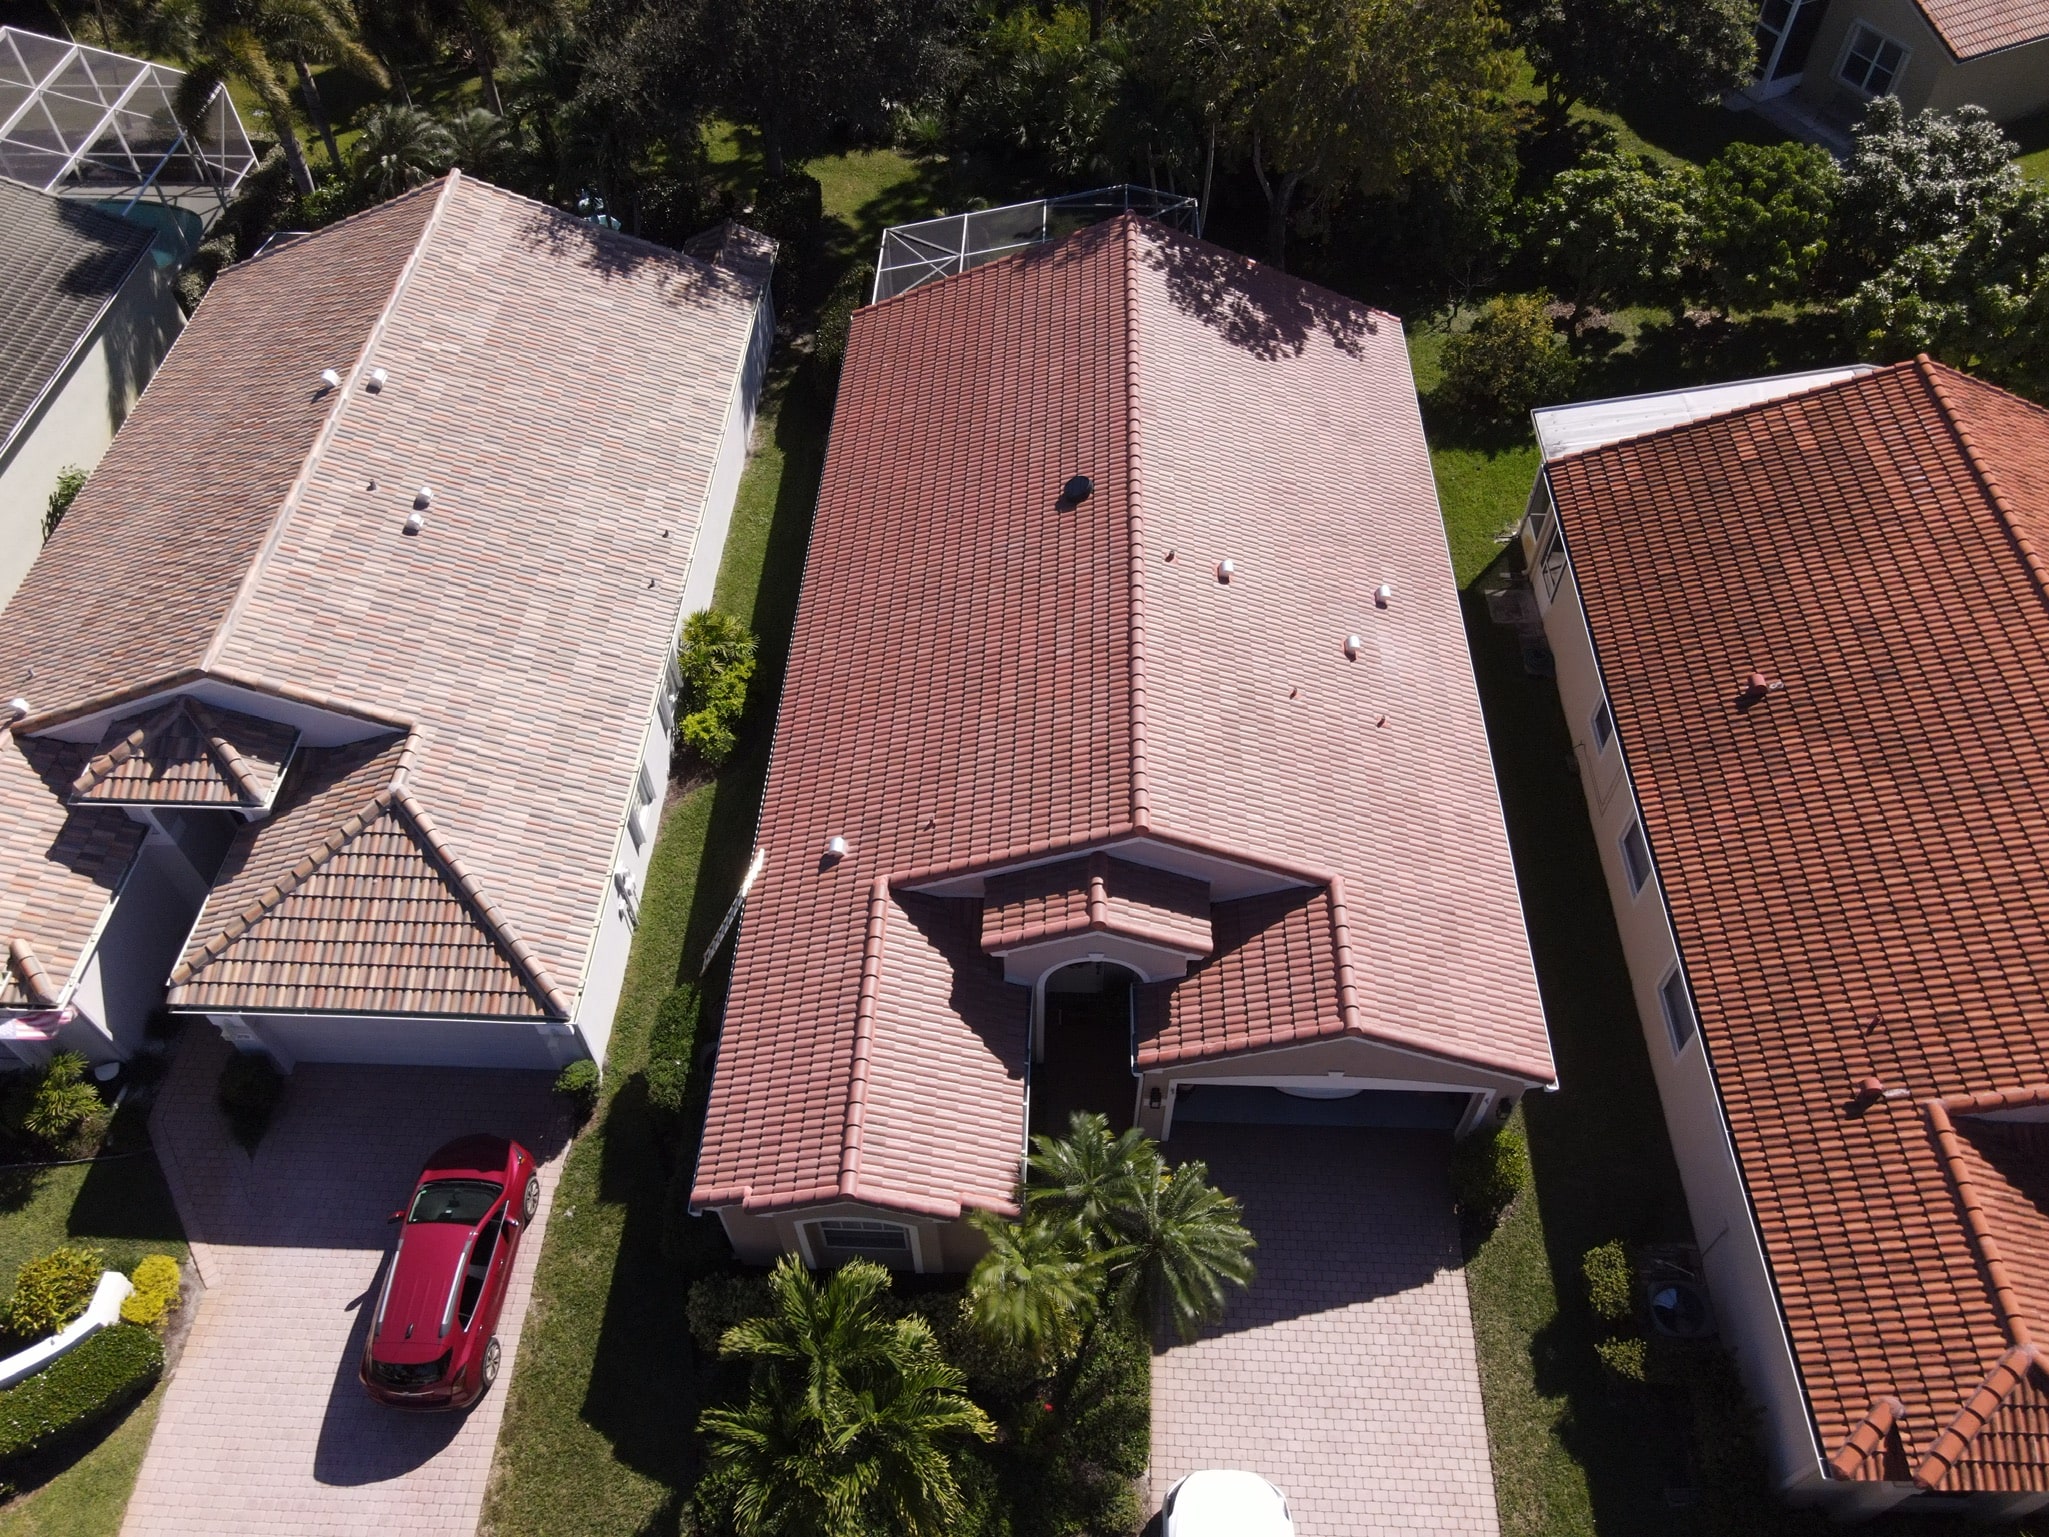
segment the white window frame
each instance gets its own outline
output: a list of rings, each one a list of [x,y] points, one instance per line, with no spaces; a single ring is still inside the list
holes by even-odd
[[[628,831],[635,851],[644,849],[651,832],[649,812],[655,801],[655,790],[647,764],[643,760],[637,771],[633,803],[628,817]]]
[[[1599,698],[1589,717],[1589,727],[1595,746],[1596,756],[1605,756],[1613,746],[1615,733],[1612,711],[1604,695]]]
[[[1860,19],[1851,28],[1836,66],[1835,79],[1868,100],[1893,93],[1911,58],[1911,48]],[[1878,67],[1884,48],[1897,49],[1898,56],[1883,90],[1871,90],[1869,83],[1872,73]],[[1874,46],[1861,79],[1853,79],[1848,72],[1862,42],[1868,38]]]
[[[680,664],[677,654],[672,650],[665,665],[657,697],[657,714],[664,736],[673,736],[676,726],[676,708],[681,686]]]
[[[811,1268],[822,1268],[836,1251],[848,1258],[861,1257],[833,1250],[826,1244],[823,1229],[827,1224],[862,1223],[897,1229],[905,1234],[907,1244],[906,1253],[913,1273],[924,1273],[925,1267],[919,1228],[915,1223],[891,1221],[886,1218],[855,1216],[809,1218],[798,1224],[801,1256]]]
[[[1646,837],[1639,818],[1632,817],[1618,839],[1618,847],[1626,879],[1629,883],[1633,897],[1640,896],[1649,885],[1655,872]],[[1630,841],[1633,834],[1641,853],[1641,875],[1639,876],[1637,862],[1632,856]]]
[[[1677,1058],[1698,1036],[1698,1018],[1681,967],[1674,965],[1659,985],[1659,1000],[1673,1054]]]

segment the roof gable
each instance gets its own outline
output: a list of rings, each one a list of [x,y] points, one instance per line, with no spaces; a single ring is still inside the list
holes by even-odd
[[[216,710],[189,696],[179,696],[149,712],[115,722],[70,788],[74,803],[214,805],[256,809],[269,805],[299,735],[293,727],[226,710]]]
[[[2049,38],[2049,0],[1915,0],[1927,21],[1954,57],[1965,60]]]

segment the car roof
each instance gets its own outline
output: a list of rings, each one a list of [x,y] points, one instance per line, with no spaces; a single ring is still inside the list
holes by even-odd
[[[1180,1482],[1174,1509],[1174,1537],[1277,1537],[1291,1530],[1284,1498],[1276,1487],[1258,1474],[1240,1470],[1213,1469],[1195,1472]]]

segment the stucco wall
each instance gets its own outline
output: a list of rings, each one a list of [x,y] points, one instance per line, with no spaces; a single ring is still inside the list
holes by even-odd
[[[129,1057],[141,1044],[148,1015],[163,999],[165,983],[203,901],[206,889],[168,838],[156,833],[145,843],[118,894],[110,916],[81,973],[72,1002],[81,1015],[63,1034],[62,1046],[83,1052],[95,1061]]]
[[[0,464],[0,607],[10,599],[40,551],[46,504],[61,471],[71,465],[91,472],[184,324],[173,294],[169,271],[147,255],[136,267],[101,319],[90,341],[73,358],[56,391],[46,396]]]
[[[761,1215],[749,1214],[734,1206],[717,1210],[736,1255],[747,1264],[768,1265],[785,1253],[800,1254],[813,1265],[821,1259],[815,1248],[805,1248],[799,1229],[805,1224],[831,1218],[848,1218],[895,1223],[913,1230],[913,1255],[918,1269],[926,1273],[968,1270],[987,1248],[986,1241],[965,1220],[946,1222],[918,1219],[885,1209],[852,1203],[834,1203],[787,1212]]]
[[[1866,24],[1910,51],[1892,91],[1910,115],[1927,108],[1950,110],[1967,103],[1981,106],[2002,122],[2011,122],[2049,108],[2049,40],[1959,63],[1927,22],[1913,0],[1833,0],[1817,34],[1798,93],[1817,107],[1857,107],[1863,98],[1839,81],[1838,72],[1858,23]]]
[[[1556,667],[1560,702],[1572,735],[1583,790],[1629,972],[1632,990],[1718,1321],[1752,1394],[1763,1408],[1765,1440],[1777,1483],[1792,1497],[1811,1498],[1850,1492],[1840,1482],[1824,1486],[1820,1451],[1701,1035],[1675,1054],[1658,992],[1678,955],[1657,875],[1632,895],[1621,856],[1621,837],[1638,813],[1620,737],[1603,753],[1595,751],[1591,720],[1603,696],[1599,668],[1571,572],[1547,602],[1541,580],[1536,589]],[[1527,522],[1522,531],[1526,559],[1536,565]]]

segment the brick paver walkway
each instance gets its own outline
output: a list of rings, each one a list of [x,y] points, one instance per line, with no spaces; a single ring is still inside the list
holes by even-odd
[[[354,1376],[382,1264],[395,1235],[385,1216],[401,1205],[427,1154],[457,1134],[481,1129],[511,1134],[543,1158],[543,1190],[551,1197],[566,1129],[542,1073],[302,1065],[289,1080],[284,1104],[253,1161],[230,1141],[212,1096],[225,1045],[201,1023],[190,1026],[152,1117],[153,1135],[207,1289],[165,1400],[123,1528],[124,1537],[176,1533],[213,1537],[468,1534],[475,1531],[550,1202],[524,1234],[499,1332],[505,1354],[498,1384],[466,1415],[411,1415],[372,1404]]]
[[[1176,1479],[1201,1467],[1245,1468],[1260,1473],[1286,1492],[1300,1537],[1449,1533],[1494,1537],[1498,1524],[1471,1322],[1448,1184],[1445,1140],[1427,1134],[1351,1129],[1203,1125],[1178,1128],[1166,1150],[1171,1159],[1204,1158],[1217,1186],[1238,1197],[1257,1239],[1258,1278],[1218,1327],[1193,1344],[1168,1347],[1153,1362],[1153,1508]]]

